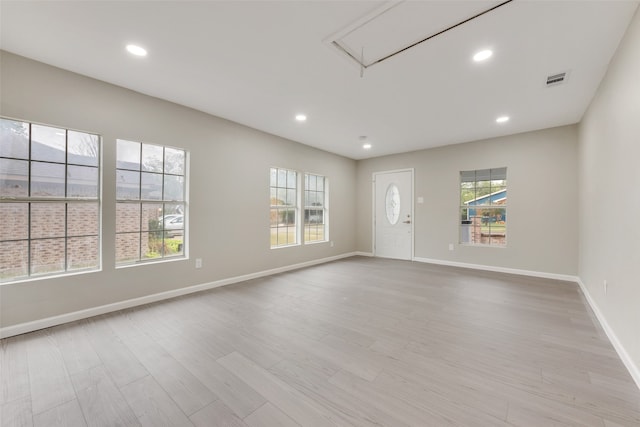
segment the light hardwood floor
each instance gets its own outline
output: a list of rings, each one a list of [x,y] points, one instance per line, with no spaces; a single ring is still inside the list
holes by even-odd
[[[238,284],[2,340],[0,405],[2,426],[113,426],[117,425],[174,426],[446,426],[550,426],[571,425],[607,427],[640,425],[640,393],[584,301],[576,284],[400,261],[357,257]]]

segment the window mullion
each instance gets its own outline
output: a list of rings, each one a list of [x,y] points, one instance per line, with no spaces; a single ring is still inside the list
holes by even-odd
[[[460,172],[460,205],[458,214],[460,222],[460,242],[475,245],[506,246],[507,196],[507,168],[503,168]],[[497,195],[503,200],[504,204],[495,199]],[[472,182],[470,176],[474,178]],[[499,194],[504,191],[504,195]],[[466,216],[461,215],[466,212]],[[501,236],[494,233],[498,232]]]
[[[32,266],[32,260],[31,241],[32,237],[31,236],[31,204],[29,201],[28,206],[28,218],[27,249],[28,261],[27,272],[27,276],[29,277],[31,276]]]
[[[117,203],[138,205],[139,216],[137,218],[137,233],[139,244],[136,252],[137,256],[128,250],[126,240],[123,236],[123,258],[118,257],[117,265],[131,262],[135,263],[158,260],[172,255],[185,254],[184,245],[186,241],[186,223],[185,219],[186,209],[185,193],[186,189],[186,154],[184,150],[173,149],[174,154],[182,157],[182,164],[175,163],[175,167],[185,173],[166,174],[167,170],[173,163],[167,163],[167,147],[143,143],[130,142],[137,145],[138,162],[140,166],[137,171],[139,186],[136,198],[117,200]],[[180,231],[166,236],[173,239],[177,236],[182,236],[182,240],[177,240],[178,250],[175,254],[167,247],[168,241],[165,236],[169,222],[164,220],[169,214],[182,215],[182,223],[175,223],[175,229]],[[165,186],[165,177],[170,175],[182,178],[181,186],[182,200],[174,199],[174,194],[166,195],[173,187]],[[160,198],[154,193],[146,192],[142,179],[145,173],[150,180],[148,190],[160,192]],[[121,165],[126,166],[128,161],[126,149],[121,160]],[[150,228],[145,223],[152,219],[157,222],[157,226]],[[160,212],[155,211],[152,206],[159,206]],[[128,186],[124,185],[123,190],[125,194]],[[177,183],[177,179],[171,180],[171,184]],[[126,234],[129,232],[122,232],[117,234]],[[115,168],[121,170],[126,168]],[[173,155],[170,160],[174,159]]]
[[[0,204],[17,204],[24,207],[12,214],[22,230],[26,228],[23,235],[7,234],[4,241],[22,241],[22,249],[10,261],[12,270],[15,266],[17,274],[3,277],[2,281],[20,281],[26,278],[58,276],[68,274],[74,267],[72,260],[74,247],[70,240],[76,225],[71,214],[73,203],[100,203],[100,192],[101,164],[99,158],[96,164],[90,150],[96,148],[100,151],[100,140],[97,135],[79,132],[81,138],[87,137],[91,147],[85,145],[85,139],[78,139],[78,151],[72,153],[70,133],[68,129],[1,118],[3,129],[7,126],[8,132],[14,132],[24,143],[22,152],[8,150],[18,156],[3,156],[2,159],[12,159],[26,162],[22,178],[14,178],[17,185],[26,187],[20,195],[14,197],[11,192],[0,197]],[[71,198],[70,187],[77,184],[70,176],[71,161],[80,166],[94,168],[97,172],[96,183],[80,175],[77,182],[79,190],[84,191],[86,186],[99,189],[97,196],[92,198]],[[45,169],[37,183],[44,191],[40,194],[59,194],[60,198],[36,195],[34,175],[37,171],[36,166],[51,167],[46,165],[57,165],[58,173],[49,175]],[[88,257],[86,267],[99,268],[99,245],[91,250],[91,254],[96,253],[98,258]],[[91,235],[100,237],[100,229],[97,224]],[[84,235],[89,228],[78,228],[78,235]],[[100,214],[98,209],[95,220],[98,225]],[[79,258],[84,263],[84,254],[78,253]],[[61,209],[54,208],[54,204],[61,205]],[[38,131],[34,137],[34,129],[37,125]],[[76,154],[79,161],[75,162],[76,157],[71,154]],[[59,172],[63,173],[64,177],[59,177]],[[37,242],[38,248],[33,246]]]

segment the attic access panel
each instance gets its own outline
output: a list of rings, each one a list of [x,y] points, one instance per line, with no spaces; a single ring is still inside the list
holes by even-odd
[[[452,1],[403,1],[399,2],[393,1],[387,3],[349,25],[326,40],[332,46],[355,61],[361,68],[368,68],[422,43],[479,17],[513,1]]]

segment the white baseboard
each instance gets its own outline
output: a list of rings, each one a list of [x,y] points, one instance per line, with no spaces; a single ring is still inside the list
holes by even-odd
[[[253,279],[272,275],[354,256],[360,254],[354,252],[305,262],[281,267],[196,285],[127,300],[46,318],[0,328],[0,338],[5,338],[30,332],[116,311],[176,297],[228,285]]]
[[[361,252],[359,251],[354,253],[355,256],[372,257],[373,257],[373,253],[371,252]]]
[[[466,263],[442,260],[416,257],[412,260],[420,262],[457,267],[496,272],[519,275],[543,278],[559,280],[565,281],[576,282],[579,280],[578,276],[560,274],[510,268],[475,264]]]
[[[620,358],[638,387],[640,390],[640,367],[635,364],[609,325],[605,317],[600,310],[595,301],[591,296],[587,288],[580,278],[578,278],[577,282],[582,292],[603,329]]]

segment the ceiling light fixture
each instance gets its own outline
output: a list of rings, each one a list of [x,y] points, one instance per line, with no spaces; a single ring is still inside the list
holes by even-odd
[[[491,57],[493,53],[491,50],[483,50],[478,52],[473,56],[473,60],[477,62],[480,62],[485,60]]]
[[[498,123],[504,123],[510,120],[509,116],[501,116],[496,119],[497,124]]]
[[[369,143],[364,143],[362,147],[367,150],[372,148],[372,145]]]
[[[130,44],[126,46],[127,51],[132,54],[136,56],[140,56],[143,57],[147,55],[147,50],[137,45],[131,44]]]
[[[296,120],[300,122],[303,122],[307,120],[307,116],[303,114],[297,114],[295,117]]]

